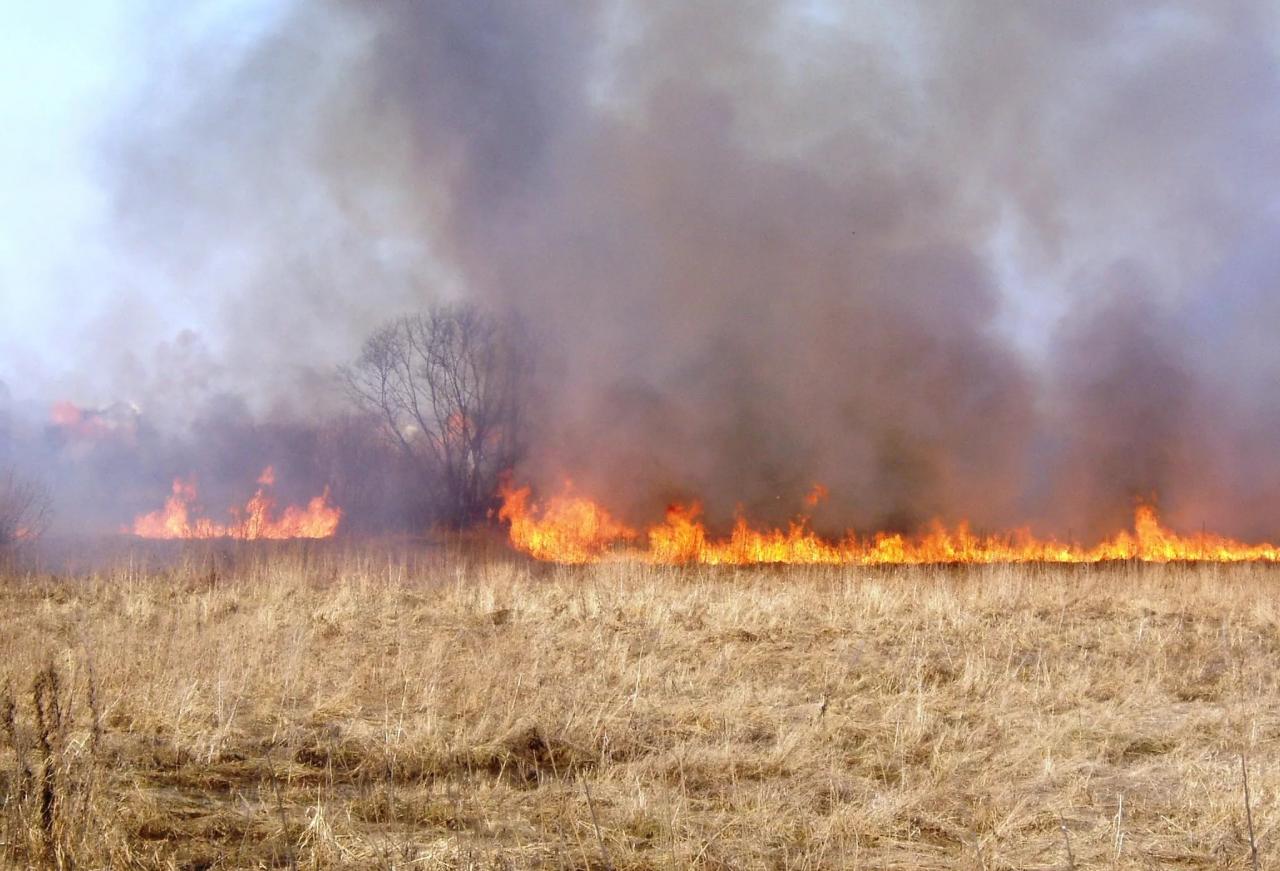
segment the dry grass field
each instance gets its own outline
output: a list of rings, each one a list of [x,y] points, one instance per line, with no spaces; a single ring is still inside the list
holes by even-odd
[[[1252,859],[1241,763],[1246,761],[1259,866],[1274,866],[1280,809],[1280,572],[1263,567],[1167,566],[704,570],[617,564],[569,571],[504,559],[416,561],[285,549],[213,568],[201,555],[166,570],[135,567],[75,577],[15,573],[0,585],[0,856],[9,868],[974,868],[1250,868]]]

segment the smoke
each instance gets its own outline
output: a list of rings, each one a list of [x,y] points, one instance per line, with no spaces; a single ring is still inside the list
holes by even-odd
[[[138,277],[147,318],[108,306],[86,344],[102,389],[132,397],[162,432],[184,428],[182,460],[213,455],[238,468],[309,453],[307,433],[343,407],[329,377],[378,322],[445,297],[519,310],[543,344],[531,454],[518,476],[553,489],[565,478],[630,518],[651,517],[671,499],[700,498],[714,524],[739,511],[774,522],[796,514],[815,481],[832,493],[814,517],[820,528],[911,526],[933,516],[995,528],[1025,523],[1086,536],[1123,524],[1136,499],[1158,498],[1173,521],[1265,536],[1280,530],[1280,468],[1268,446],[1280,413],[1280,357],[1267,332],[1276,312],[1277,162],[1277,19],[1266,2],[998,3],[976,14],[971,3],[587,2],[548,5],[486,0],[347,2],[286,3],[255,27],[185,36],[162,26],[157,74],[103,136],[102,176],[113,194],[112,235]],[[331,466],[317,461],[298,476],[322,480]],[[276,426],[295,434],[274,442],[260,434]]]

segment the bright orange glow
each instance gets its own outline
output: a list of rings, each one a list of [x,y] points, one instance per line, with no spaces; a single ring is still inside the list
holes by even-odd
[[[822,537],[809,528],[807,519],[799,518],[784,529],[755,529],[740,517],[727,537],[711,537],[700,520],[698,504],[671,506],[664,521],[639,532],[615,520],[601,505],[568,491],[541,504],[532,501],[530,488],[503,487],[500,518],[510,524],[509,537],[515,548],[540,560],[571,564],[616,560],[630,560],[661,564],[844,564],[861,565],[949,563],[1096,562],[1109,560],[1238,562],[1280,560],[1280,547],[1270,544],[1247,544],[1213,534],[1182,536],[1162,526],[1152,506],[1137,507],[1133,531],[1122,531],[1091,548],[1033,536],[1027,529],[996,535],[977,535],[965,523],[949,528],[936,521],[920,534],[877,533],[861,539],[851,532],[837,540]]]
[[[502,487],[503,502],[498,518],[509,523],[511,538],[518,548],[540,560],[574,563],[583,563],[597,560],[618,544],[636,538],[636,532],[614,520],[599,506],[587,499],[572,495],[570,486],[566,484],[564,494],[544,507],[530,506],[530,488],[513,489],[507,485]]]
[[[90,441],[98,439],[109,434],[113,428],[111,424],[103,415],[96,411],[82,408],[69,401],[58,401],[53,404],[50,411],[50,422],[68,436],[85,441]]]
[[[50,417],[51,422],[57,426],[64,427],[76,427],[84,420],[84,413],[80,408],[70,401],[57,401],[51,406]]]
[[[194,480],[174,479],[171,495],[162,509],[138,517],[126,531],[143,538],[158,539],[204,539],[217,538],[262,539],[325,538],[335,534],[341,518],[341,510],[328,503],[328,490],[311,500],[306,507],[288,506],[278,517],[272,518],[274,502],[266,490],[276,482],[273,469],[268,466],[258,478],[259,489],[242,509],[233,510],[231,522],[225,524],[206,518],[191,518],[191,509],[198,497]]]

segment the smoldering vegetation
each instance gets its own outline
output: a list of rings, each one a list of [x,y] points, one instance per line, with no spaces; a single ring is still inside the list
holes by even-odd
[[[249,480],[268,462],[301,488],[329,483],[352,524],[412,526],[431,514],[374,424],[363,434],[333,375],[381,323],[446,298],[525,320],[538,348],[519,478],[553,489],[566,478],[627,519],[650,518],[672,499],[701,499],[713,526],[740,512],[769,523],[793,517],[815,481],[832,494],[813,514],[818,529],[910,528],[931,517],[1090,536],[1121,526],[1136,499],[1157,499],[1171,524],[1257,538],[1277,533],[1280,473],[1268,436],[1280,414],[1280,360],[1267,333],[1280,266],[1273,249],[1277,69],[1274,16],[1266,3],[1001,4],[978,15],[967,4],[849,4],[581,2],[545,6],[445,1],[287,4],[250,26],[193,36],[166,13],[153,22],[155,77],[102,136],[101,175],[114,197],[112,237],[146,285],[171,293],[206,350],[183,358],[184,389],[176,392],[146,352],[120,346],[173,340],[130,333],[110,304],[82,350],[98,392],[139,405],[137,433],[89,459],[35,427],[25,449],[55,482],[59,511],[112,519],[157,502],[174,474],[196,473],[216,486]]]

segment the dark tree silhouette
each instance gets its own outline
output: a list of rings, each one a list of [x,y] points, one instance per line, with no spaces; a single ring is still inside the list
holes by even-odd
[[[517,462],[523,449],[524,412],[530,356],[526,333],[516,321],[495,316],[472,306],[436,306],[421,314],[400,318],[385,325],[366,340],[357,363],[342,370],[350,392],[359,404],[378,415],[390,436],[412,462],[436,507],[436,521],[457,528],[485,521],[493,507],[500,475]]]
[[[0,550],[22,540],[29,540],[38,537],[44,530],[48,520],[49,502],[45,489],[38,484],[21,477],[11,469],[0,471]]]

